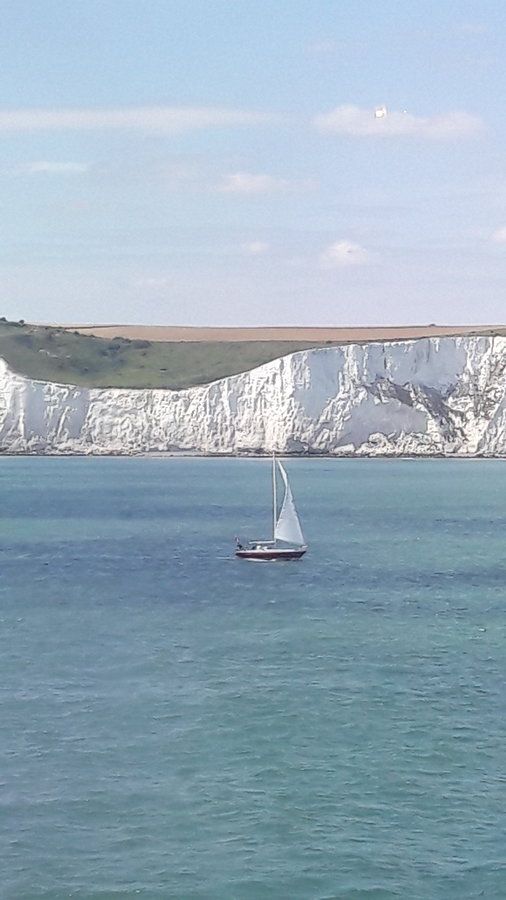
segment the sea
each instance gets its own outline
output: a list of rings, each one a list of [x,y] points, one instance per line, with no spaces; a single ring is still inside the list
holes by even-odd
[[[261,459],[140,458],[4,458],[0,459],[0,891],[1,900],[152,898],[183,900],[453,900],[506,898],[506,460],[287,459],[286,466],[310,548],[301,562],[255,563],[234,559],[234,536],[267,537],[271,528],[270,461]]]

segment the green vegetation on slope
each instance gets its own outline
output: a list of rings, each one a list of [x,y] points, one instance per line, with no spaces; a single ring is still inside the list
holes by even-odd
[[[14,371],[34,379],[89,387],[166,388],[178,389],[205,384],[218,379],[243,372],[290,353],[316,346],[312,343],[288,341],[212,342],[154,342],[116,337],[111,340],[85,335],[59,328],[10,322],[0,318],[0,355]]]

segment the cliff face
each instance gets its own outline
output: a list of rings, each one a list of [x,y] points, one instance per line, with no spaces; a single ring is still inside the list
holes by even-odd
[[[34,381],[12,372],[0,359],[0,451],[16,452],[135,453],[149,451],[182,451],[200,453],[226,453],[266,451],[369,455],[419,454],[506,455],[506,337],[454,337],[387,343],[355,344],[298,352],[248,372],[199,387],[178,391],[156,390],[88,389]]]

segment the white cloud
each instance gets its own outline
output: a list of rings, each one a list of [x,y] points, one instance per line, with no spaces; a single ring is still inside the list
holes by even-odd
[[[269,244],[263,241],[253,241],[242,244],[242,249],[248,254],[253,256],[257,256],[265,254],[269,249]]]
[[[225,177],[219,189],[224,192],[228,193],[249,194],[257,194],[268,193],[285,190],[290,184],[285,180],[264,174],[254,174],[242,172],[238,172]]]
[[[155,291],[167,289],[170,284],[170,278],[161,276],[155,277],[151,276],[148,276],[138,279],[134,282],[135,286],[144,289],[155,290]]]
[[[466,35],[480,35],[485,34],[489,31],[485,24],[477,22],[463,22],[456,28],[457,32]]]
[[[348,240],[341,240],[333,243],[326,248],[320,255],[320,262],[323,267],[328,269],[362,265],[366,264],[369,260],[369,254],[365,249],[358,244]]]
[[[505,244],[506,242],[506,226],[502,226],[494,231],[490,239],[496,243]]]
[[[14,174],[36,174],[43,173],[52,174],[83,173],[89,171],[89,165],[83,163],[69,162],[35,161],[36,162],[23,163],[9,171]]]
[[[378,137],[407,136],[441,140],[474,136],[484,127],[482,121],[477,117],[464,112],[451,112],[444,115],[428,117],[418,117],[406,111],[388,111],[382,116],[376,116],[374,108],[366,109],[351,105],[342,105],[330,112],[315,117],[314,124],[320,131],[357,136]]]
[[[106,129],[129,130],[175,133],[210,127],[252,125],[257,125],[273,121],[275,117],[269,114],[249,111],[207,107],[186,108],[172,107],[136,107],[107,109],[93,108],[49,109],[43,108],[19,109],[0,109],[0,132],[27,132],[49,130],[102,130]]]
[[[334,54],[338,48],[338,44],[336,40],[330,39],[323,39],[309,43],[307,47],[308,52],[317,56]]]

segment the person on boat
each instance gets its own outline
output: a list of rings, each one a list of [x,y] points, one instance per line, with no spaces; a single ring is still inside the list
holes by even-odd
[[[239,550],[243,550],[243,546],[240,541],[238,537],[236,537],[236,549]]]

